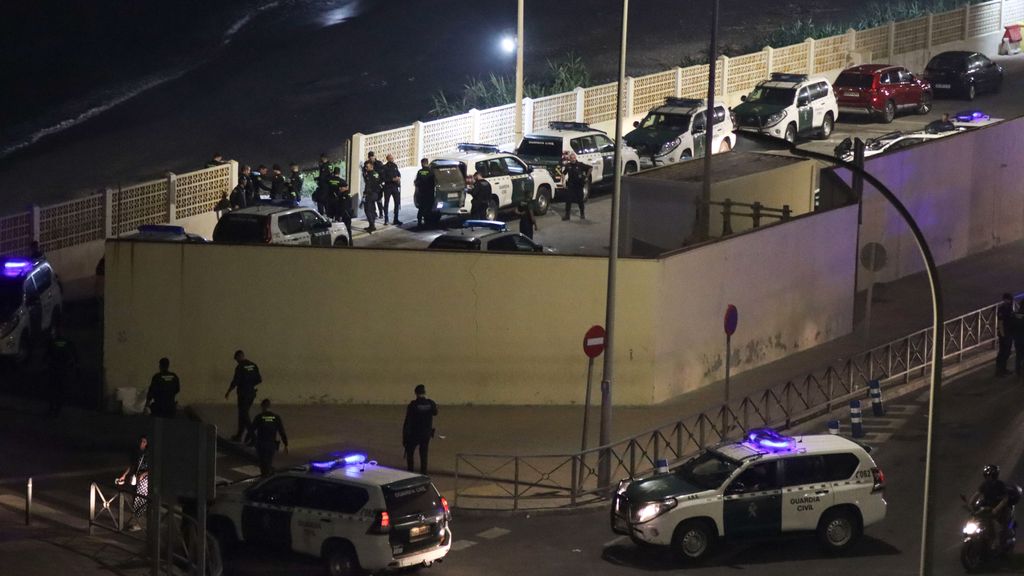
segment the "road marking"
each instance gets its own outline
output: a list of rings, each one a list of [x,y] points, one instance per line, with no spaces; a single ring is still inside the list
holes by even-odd
[[[215,476],[215,484],[227,484],[232,482],[231,480],[222,476]]]
[[[914,414],[920,410],[921,405],[917,404],[898,404],[894,405],[885,405],[885,410],[886,414],[892,413],[908,416]]]
[[[475,541],[469,540],[457,540],[451,545],[450,550],[451,552],[455,552],[466,549],[473,546],[477,544]]]
[[[480,538],[489,539],[493,539],[509,534],[510,530],[505,529],[498,527],[494,527],[479,533],[476,536]]]
[[[892,437],[893,433],[870,433],[870,432],[865,435],[864,440],[874,443],[880,444],[884,444],[886,442]]]
[[[602,545],[603,548],[607,548],[613,546],[626,543],[629,541],[628,537],[623,535],[613,539],[607,542]]]
[[[254,476],[259,475],[261,471],[258,466],[252,465],[243,466],[232,468],[232,471],[237,472],[246,476]]]

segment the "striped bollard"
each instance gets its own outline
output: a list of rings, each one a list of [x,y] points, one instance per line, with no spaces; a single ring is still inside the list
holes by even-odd
[[[834,419],[828,421],[827,425],[829,434],[834,435],[838,435],[840,431],[840,423],[838,419]]]
[[[850,400],[850,406],[851,424],[852,436],[855,438],[862,438],[864,434],[860,401],[858,400]]]
[[[873,415],[879,417],[885,414],[882,402],[882,398],[880,384],[879,380],[871,380],[869,383],[869,394],[872,403]]]

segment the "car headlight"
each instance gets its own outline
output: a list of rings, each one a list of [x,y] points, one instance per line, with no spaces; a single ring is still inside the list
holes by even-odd
[[[786,109],[766,117],[764,125],[767,127],[780,123],[787,115]]]
[[[6,337],[11,334],[20,323],[21,317],[21,313],[19,310],[6,320],[0,323],[0,338]]]
[[[437,208],[439,210],[444,208],[444,202],[437,202],[436,206],[436,210]]]
[[[631,480],[620,480],[620,481],[616,490],[616,495],[621,495],[625,493],[631,483]]]
[[[968,535],[973,535],[979,533],[982,529],[978,523],[972,521],[966,523],[963,528],[963,534]]]
[[[656,155],[661,156],[665,155],[671,152],[678,147],[681,143],[681,139],[677,137],[674,139],[667,142],[662,145],[659,151]]]
[[[676,498],[667,498],[661,501],[645,503],[639,506],[634,512],[633,519],[634,523],[643,523],[651,520],[676,507],[677,503]]]

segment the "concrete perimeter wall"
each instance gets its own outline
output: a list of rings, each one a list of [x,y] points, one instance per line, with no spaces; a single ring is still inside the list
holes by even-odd
[[[403,403],[416,383],[426,383],[433,394],[453,402],[492,404],[581,404],[587,369],[581,339],[588,326],[604,323],[606,259],[585,257],[446,253],[420,251],[141,243],[111,240],[107,244],[105,355],[108,389],[146,386],[160,356],[169,356],[183,383],[181,402],[222,400],[233,369],[232,352],[240,347],[261,366],[265,381],[260,393],[287,402]],[[853,288],[852,256],[857,210],[853,207],[801,219],[660,260],[622,260],[619,269],[615,403],[625,405],[650,404],[723,377],[719,357],[724,343],[720,321],[726,302],[741,307],[741,327],[736,340],[737,372],[777,358],[787,349],[820,343],[850,331]],[[823,241],[835,234],[847,242]],[[806,242],[814,234],[823,242]],[[597,361],[595,383],[602,374]]]

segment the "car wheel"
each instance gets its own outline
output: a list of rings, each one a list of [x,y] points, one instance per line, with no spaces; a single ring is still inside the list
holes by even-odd
[[[498,203],[497,199],[493,198],[488,201],[488,203],[485,212],[485,219],[488,220],[493,221],[497,219],[498,209]]]
[[[691,520],[681,523],[676,529],[672,538],[671,545],[675,556],[684,563],[691,564],[698,563],[709,555],[718,536],[708,522],[699,520]]]
[[[968,86],[966,96],[967,101],[973,101],[976,97],[976,88],[973,83]]]
[[[339,236],[334,240],[333,245],[335,247],[348,247],[348,238],[345,236]]]
[[[932,95],[929,93],[923,93],[922,97],[917,110],[918,114],[926,114],[931,111],[932,105]]]
[[[350,545],[344,543],[340,543],[331,546],[324,554],[324,559],[329,576],[356,576],[360,571],[355,552]]]
[[[821,128],[819,132],[820,139],[828,139],[832,132],[834,127],[834,120],[830,111],[825,117]]]
[[[722,153],[731,151],[732,146],[728,138],[724,138],[720,144],[719,148],[718,153]]]
[[[893,101],[887,101],[883,110],[882,119],[883,123],[890,123],[894,120],[896,113],[896,109],[895,105]]]
[[[972,573],[978,570],[983,563],[985,556],[985,552],[980,541],[972,541],[963,544],[961,550],[960,557],[962,566],[967,572]]]
[[[795,143],[797,134],[796,125],[791,123],[787,126],[784,137],[787,142],[791,143]]]
[[[691,150],[684,150],[681,155],[679,159],[679,161],[685,161],[690,160],[693,158],[693,154]]]
[[[545,215],[549,210],[551,202],[551,189],[544,185],[538,192],[536,198],[536,215]]]
[[[636,163],[632,161],[627,162],[624,168],[624,174],[632,174],[637,172],[638,168]]]
[[[860,535],[860,524],[859,519],[854,513],[847,509],[840,508],[828,511],[819,522],[817,531],[820,542],[827,551],[834,553],[839,553],[845,551],[856,542]]]

